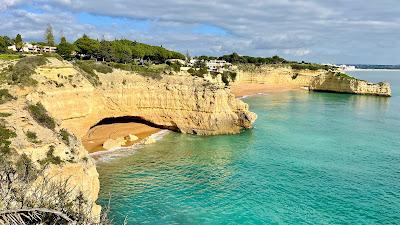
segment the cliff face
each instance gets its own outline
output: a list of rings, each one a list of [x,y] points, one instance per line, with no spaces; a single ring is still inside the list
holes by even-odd
[[[276,65],[270,65],[266,66],[257,66],[259,67],[252,66],[249,68],[239,68],[236,81],[235,82],[236,84],[245,83],[266,83],[275,85],[279,86],[283,85],[289,87],[304,87],[309,85],[313,78],[328,71],[324,70],[293,70],[290,66]]]
[[[7,114],[6,126],[16,135],[11,138],[10,147],[16,150],[15,161],[24,154],[39,168],[44,168],[44,173],[36,178],[36,183],[50,176],[53,181],[66,182],[73,190],[70,198],[82,196],[86,200],[93,216],[98,218],[100,207],[95,202],[98,196],[99,188],[98,174],[93,161],[81,144],[80,138],[85,135],[88,130],[104,118],[129,116],[159,126],[186,133],[202,135],[230,134],[237,133],[244,128],[250,128],[257,116],[248,110],[248,105],[237,99],[224,84],[209,81],[183,73],[179,74],[174,73],[164,74],[159,80],[119,70],[106,74],[96,73],[101,84],[94,87],[86,78],[84,72],[76,68],[70,63],[52,58],[48,58],[48,63],[37,68],[32,78],[39,82],[35,88],[20,88],[16,86],[7,87],[16,99],[0,106],[0,113]],[[53,128],[45,127],[37,122],[27,108],[41,103],[49,116],[54,119],[56,123]],[[65,131],[70,132],[67,137]],[[0,210],[2,204],[0,200]]]
[[[80,195],[82,195],[85,202],[83,207],[88,210],[93,218],[99,218],[101,207],[94,203],[97,199],[99,191],[99,185],[98,174],[94,162],[83,147],[80,141],[71,135],[65,133],[64,141],[60,134],[62,128],[57,125],[52,129],[47,128],[37,122],[27,108],[30,104],[27,100],[27,94],[32,90],[16,88],[10,92],[17,99],[0,105],[0,113],[8,115],[4,119],[6,127],[15,134],[10,144],[10,148],[15,150],[15,152],[9,152],[7,159],[11,162],[20,161],[25,156],[24,164],[27,171],[31,162],[35,169],[30,169],[30,175],[36,177],[32,184],[21,184],[29,186],[20,193],[13,193],[18,196],[25,196],[27,203],[29,198],[40,199],[26,193],[34,190],[40,183],[44,183],[51,189],[48,190],[41,185],[41,193],[49,193],[55,188],[56,184],[65,184],[67,189],[71,191],[68,197],[72,201]],[[17,201],[10,201],[10,207],[21,207]],[[5,206],[0,198],[0,211]],[[39,207],[44,207],[39,203],[32,202],[31,204],[39,204]],[[17,188],[20,184],[13,182]],[[55,187],[50,187],[53,183]]]
[[[328,91],[342,93],[350,93],[371,95],[386,96],[391,96],[391,89],[389,83],[379,83],[375,84],[353,78],[332,73],[328,73],[326,74],[320,75],[314,78],[310,84],[309,89],[315,91]]]
[[[239,69],[238,75],[235,84],[246,83],[266,83],[279,86],[292,87],[306,87],[310,90],[317,91],[360,94],[384,96],[391,96],[391,89],[389,84],[385,83],[372,84],[352,77],[346,76],[336,71],[318,70],[294,69],[288,66],[276,65],[267,65],[269,66],[251,67],[252,68]]]
[[[38,91],[28,97],[34,101],[40,101],[55,119],[60,122],[61,126],[69,129],[80,138],[93,126],[104,118],[130,116],[164,127],[186,133],[204,135],[228,134],[237,133],[243,128],[250,128],[257,116],[248,110],[248,105],[235,98],[223,84],[210,83],[201,78],[193,77],[187,74],[174,74],[164,75],[162,79],[156,80],[127,72],[118,70],[108,74],[98,74],[102,85],[94,87],[85,80],[80,73],[67,63],[59,66],[51,65],[38,71],[36,78],[45,84],[48,79],[56,80],[58,87],[40,86]],[[80,82],[68,80],[69,74]],[[61,74],[66,78],[60,78],[55,74]]]

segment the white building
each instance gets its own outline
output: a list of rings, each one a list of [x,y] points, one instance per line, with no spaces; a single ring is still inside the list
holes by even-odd
[[[39,53],[43,52],[48,53],[52,53],[56,52],[57,48],[52,46],[44,46],[34,45],[30,43],[25,43],[20,51],[20,52],[31,53]],[[7,47],[11,50],[17,52],[17,49],[15,45],[12,45]]]
[[[228,69],[230,69],[232,68],[232,64],[227,62],[224,60],[211,60],[207,62],[206,61],[207,68],[208,66],[208,71],[213,72],[223,72]]]

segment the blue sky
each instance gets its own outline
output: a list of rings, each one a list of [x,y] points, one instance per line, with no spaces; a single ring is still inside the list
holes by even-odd
[[[326,63],[400,64],[400,0],[394,0],[240,0],[155,0],[149,1],[125,0],[0,0],[0,34],[14,36],[20,32],[25,40],[42,40],[47,23],[52,25],[58,39],[63,33],[71,42],[85,33],[94,38],[105,39],[125,38],[165,47],[183,52],[189,51],[191,55],[221,55],[233,52],[256,56],[270,56],[276,54],[292,60],[301,60]]]

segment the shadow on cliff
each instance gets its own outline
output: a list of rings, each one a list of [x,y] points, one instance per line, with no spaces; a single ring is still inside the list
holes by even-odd
[[[180,130],[176,125],[174,126],[169,126],[159,125],[151,122],[140,117],[134,116],[124,116],[120,117],[113,117],[105,118],[100,121],[96,124],[89,128],[91,129],[97,126],[101,125],[105,125],[119,123],[138,123],[145,124],[145,125],[161,129],[167,129],[176,132],[180,132]]]

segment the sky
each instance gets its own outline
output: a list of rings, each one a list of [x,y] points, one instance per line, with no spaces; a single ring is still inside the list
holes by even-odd
[[[110,40],[124,38],[164,47],[192,55],[211,55],[218,56],[235,52],[245,55],[268,57],[276,54],[290,60],[324,63],[373,64],[400,64],[400,0],[167,0],[17,0],[0,0],[0,34],[14,37],[19,32],[26,41],[43,41],[46,27],[51,24],[57,39],[62,35],[66,36],[68,41],[73,41],[86,33],[93,38]]]

